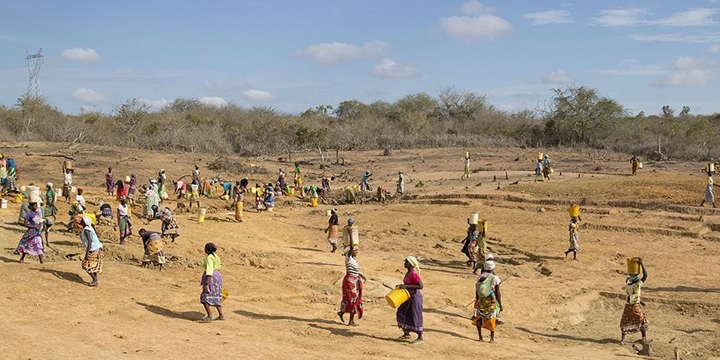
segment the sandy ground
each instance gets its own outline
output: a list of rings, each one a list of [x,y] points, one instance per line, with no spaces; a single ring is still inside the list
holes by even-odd
[[[209,209],[208,219],[199,225],[194,214],[178,214],[182,236],[164,249],[172,260],[164,273],[138,266],[143,251],[137,235],[122,247],[113,228],[100,227],[108,256],[98,289],[85,286],[90,277],[81,270],[77,255],[83,251],[79,239],[62,231],[59,223],[50,234],[51,245],[44,266],[31,258],[23,265],[12,252],[21,235],[17,220],[19,203],[0,211],[0,270],[3,292],[0,298],[0,357],[4,359],[59,359],[84,358],[143,359],[183,358],[192,359],[229,358],[248,359],[387,358],[458,359],[482,357],[492,359],[612,359],[637,357],[630,345],[618,345],[626,256],[644,256],[650,276],[644,293],[655,357],[671,358],[676,347],[682,351],[682,359],[706,359],[720,356],[720,279],[716,276],[720,251],[720,210],[697,207],[704,194],[702,163],[647,163],[637,176],[629,176],[628,155],[593,151],[551,153],[556,171],[549,183],[532,183],[534,149],[469,149],[474,159],[471,180],[460,180],[464,149],[395,151],[391,156],[380,156],[380,152],[344,153],[345,166],[328,165],[329,174],[348,174],[331,185],[337,190],[358,179],[365,168],[374,171],[374,185],[381,184],[392,190],[398,169],[406,172],[407,194],[404,199],[339,206],[341,223],[354,216],[360,228],[362,272],[369,278],[364,291],[366,314],[357,327],[348,327],[337,320],[344,266],[340,254],[331,254],[323,232],[329,203],[314,209],[301,199],[280,197],[275,213],[246,212],[244,223],[234,223],[218,196],[204,203]],[[60,158],[25,155],[61,150],[77,157],[75,182],[86,190],[89,202],[114,201],[103,194],[103,172],[112,165],[117,177],[137,172],[142,182],[164,167],[172,179],[189,173],[193,162],[201,165],[202,174],[239,179],[247,174],[225,174],[205,168],[215,155],[167,154],[84,146],[68,149],[60,145],[31,144],[26,148],[0,150],[17,158],[21,184],[61,183]],[[497,259],[505,309],[496,344],[480,343],[469,320],[475,280],[459,251],[469,214],[476,211],[489,220],[490,247]],[[416,347],[400,341],[393,310],[383,300],[389,288],[402,281],[404,256],[418,256],[424,283],[426,342]],[[197,322],[203,315],[199,301],[202,249],[209,240],[219,245],[225,285],[231,296],[224,305],[227,321],[202,324]],[[581,232],[579,262],[563,258],[567,244],[567,206],[582,201],[584,226]],[[270,172],[266,175],[248,174],[252,180],[266,183],[276,177],[278,166],[291,173],[292,166],[271,158],[237,159]],[[299,154],[296,158],[314,163],[304,167],[308,183],[319,183],[319,156],[312,154]],[[159,221],[145,225],[136,216],[135,228],[160,229]],[[60,200],[60,223],[66,223],[67,204]],[[630,342],[640,339],[637,333],[628,337]]]

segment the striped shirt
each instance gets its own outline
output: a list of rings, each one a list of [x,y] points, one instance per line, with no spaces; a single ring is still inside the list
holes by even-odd
[[[352,256],[348,255],[345,260],[346,271],[348,274],[359,275],[360,271],[360,266],[356,259]]]

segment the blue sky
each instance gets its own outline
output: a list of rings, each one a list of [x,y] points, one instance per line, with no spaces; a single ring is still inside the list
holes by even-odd
[[[128,98],[136,97],[158,108],[176,97],[196,97],[217,107],[230,102],[244,107],[269,106],[285,112],[297,113],[319,104],[334,104],[348,99],[393,101],[406,94],[425,92],[433,96],[449,86],[486,95],[492,104],[509,112],[541,107],[552,95],[551,88],[580,84],[596,88],[603,94],[619,101],[633,112],[659,113],[665,103],[678,110],[688,104],[694,113],[720,112],[720,102],[716,101],[720,86],[720,0],[583,1],[493,0],[484,1],[424,0],[355,0],[117,1],[26,1],[8,1],[0,7],[0,103],[11,106],[27,89],[26,51],[35,52],[42,46],[45,57],[40,76],[42,92],[52,104],[71,114],[90,109],[108,112]]]

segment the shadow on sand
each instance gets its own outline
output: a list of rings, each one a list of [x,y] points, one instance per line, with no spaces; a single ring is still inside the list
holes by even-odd
[[[650,292],[691,292],[712,293],[720,293],[720,289],[715,288],[711,288],[707,289],[684,286],[677,286],[673,287],[644,287],[643,290]]]
[[[613,339],[609,338],[601,339],[585,338],[562,334],[547,334],[533,331],[526,328],[518,327],[516,329],[530,334],[549,338],[567,340],[582,342],[590,342],[598,344],[615,344],[619,343],[619,339]]]
[[[202,312],[194,311],[178,312],[164,308],[159,306],[142,303],[136,301],[137,304],[144,307],[149,312],[169,318],[186,320],[191,321],[199,321],[205,316]]]
[[[328,331],[334,335],[346,337],[350,338],[357,337],[361,337],[391,342],[405,342],[404,340],[389,338],[380,337],[372,335],[365,334],[360,332],[354,331],[358,327],[353,327],[337,328],[322,326],[314,323],[310,323],[309,326],[318,329]]]
[[[286,315],[270,315],[255,313],[249,311],[243,310],[236,310],[235,313],[242,316],[260,320],[290,321],[301,322],[310,324],[315,323],[330,324],[328,325],[340,324],[339,320],[333,320],[314,318],[302,318]]]
[[[51,269],[43,268],[41,269],[33,269],[38,271],[51,274],[56,277],[60,279],[80,284],[87,285],[87,282],[83,280],[83,279],[79,274],[75,273],[57,270]]]

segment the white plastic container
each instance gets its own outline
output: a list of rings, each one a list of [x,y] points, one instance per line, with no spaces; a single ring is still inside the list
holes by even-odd
[[[0,200],[0,208],[3,209],[7,209],[8,207],[8,201],[4,198]]]
[[[36,186],[27,186],[28,196],[28,197],[31,201],[41,199],[40,192],[40,188]]]
[[[470,218],[469,223],[472,225],[477,225],[479,221],[479,213],[472,213],[470,216]]]

